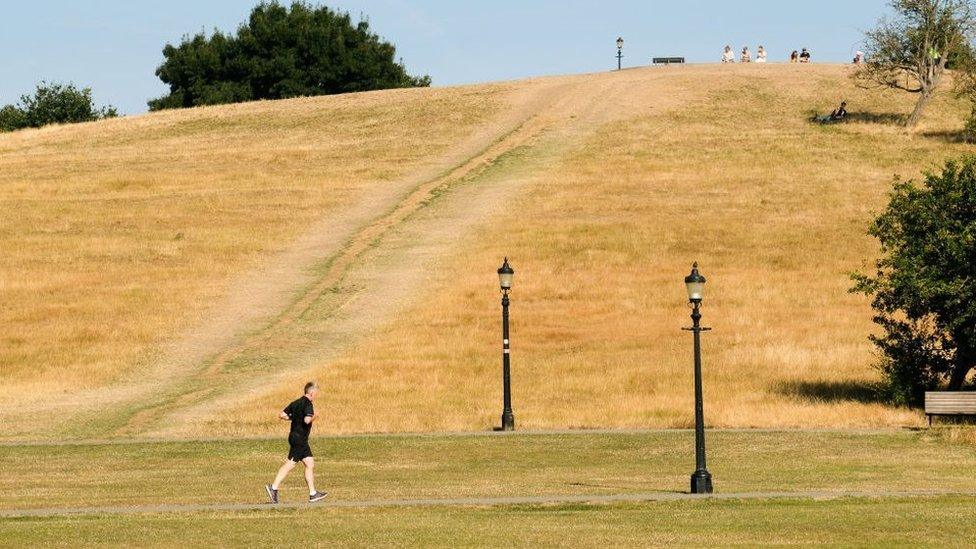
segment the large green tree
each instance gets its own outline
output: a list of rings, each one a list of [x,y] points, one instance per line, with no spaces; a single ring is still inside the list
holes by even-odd
[[[371,32],[366,21],[354,23],[348,14],[298,1],[286,7],[274,2],[260,3],[253,9],[247,23],[240,26],[235,34],[214,33],[209,36],[202,34],[184,38],[178,46],[166,45],[163,51],[165,61],[156,71],[157,76],[171,88],[169,94],[149,102],[150,110],[237,102],[430,85],[429,76],[411,77],[403,65],[395,60],[396,48]]]
[[[870,295],[876,314],[874,319],[883,332],[871,338],[883,354],[881,368],[890,383],[896,401],[907,404],[919,404],[925,390],[946,383],[950,390],[960,390],[976,364],[976,156],[956,161],[949,161],[939,173],[927,174],[921,186],[909,181],[896,181],[887,207],[868,231],[881,242],[881,255],[873,275],[856,274],[854,291]]]

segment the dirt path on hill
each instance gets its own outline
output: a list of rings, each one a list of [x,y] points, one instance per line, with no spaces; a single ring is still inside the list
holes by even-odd
[[[521,126],[539,110],[552,90],[567,85],[563,80],[554,79],[527,86],[515,86],[501,98],[509,103],[493,122],[478,128],[472,135],[422,171],[384,185],[347,208],[331,213],[312,226],[298,239],[229,282],[222,298],[201,315],[202,321],[186,327],[182,334],[163,344],[146,366],[139,367],[112,385],[66,395],[46,405],[73,423],[97,424],[101,422],[101,410],[111,407],[151,407],[163,398],[174,398],[171,392],[181,393],[181,389],[170,387],[189,376],[198,375],[200,369],[217,355],[214,365],[225,362],[242,347],[255,344],[254,334],[260,334],[269,324],[282,326],[275,318],[284,311],[298,311],[293,301],[310,286],[317,285],[316,266],[327,262],[352,244],[361,231],[370,231],[378,215],[382,216],[420,187],[442,178],[444,173],[458,170],[469,164],[499,140]],[[3,416],[17,416],[19,409],[2,409]],[[92,434],[111,435],[102,427],[93,427]],[[135,426],[143,421],[140,413],[130,422]],[[136,430],[123,428],[127,433]]]
[[[546,89],[543,105],[515,130],[451,172],[420,186],[393,209],[356,234],[316,283],[262,331],[243,341],[241,345],[223,350],[202,375],[213,379],[209,387],[186,397],[173,406],[148,409],[127,426],[136,434],[154,436],[183,436],[220,431],[209,411],[234,409],[291,379],[298,373],[308,371],[341,355],[347,348],[414,303],[425,272],[436,267],[439,258],[454,251],[463,235],[484,223],[512,197],[517,195],[606,123],[643,114],[672,105],[652,86],[635,86],[649,83],[648,75],[636,72],[628,74],[573,77]],[[340,287],[359,289],[330,304],[336,312],[314,348],[292,362],[288,368],[234,377],[232,362],[293,331],[310,308],[324,299],[333,298]],[[491,167],[514,151],[519,151],[518,159],[498,174]]]
[[[318,362],[337,356],[345,347],[386,322],[396,311],[407,305],[416,282],[422,278],[425,264],[456,246],[458,235],[488,218],[508,196],[531,182],[531,174],[523,173],[491,185],[465,185],[457,193],[451,190],[461,182],[476,178],[515,149],[534,149],[543,140],[551,150],[549,163],[607,122],[662,110],[676,103],[654,83],[663,76],[649,76],[646,69],[619,73],[538,79],[520,83],[509,95],[510,110],[456,148],[427,171],[394,183],[384,191],[314,225],[302,238],[229,284],[225,298],[211,308],[202,324],[188,327],[184,335],[166,346],[154,362],[114,386],[68,397],[55,404],[67,413],[72,427],[59,435],[104,436],[179,435],[209,407],[229,405],[257,395],[259,388],[311,367],[308,356],[273,372],[239,372],[232,364],[274,338],[287,337],[311,306],[333,295],[339,283],[353,279],[358,290],[336,305],[336,314],[327,333],[312,351]],[[436,224],[411,223],[422,210],[432,210]],[[405,233],[411,238],[394,238]]]
[[[177,403],[142,410],[119,432],[126,434],[176,435],[183,427],[208,417],[207,409],[221,409],[256,395],[297,371],[311,367],[313,362],[293,364],[291,368],[234,379],[226,374],[234,361],[269,344],[276,337],[286,337],[310,308],[322,299],[332,296],[340,284],[361,289],[335,303],[336,315],[328,331],[308,355],[319,361],[336,357],[351,343],[381,325],[397,311],[408,305],[409,296],[423,270],[437,255],[449,250],[463,230],[484,219],[502,199],[501,191],[526,183],[525,178],[512,179],[465,195],[463,200],[438,201],[436,219],[421,223],[422,229],[413,231],[409,238],[396,237],[394,233],[409,231],[417,225],[408,221],[451,187],[469,178],[476,178],[511,151],[528,145],[579,110],[580,99],[595,100],[599,95],[585,94],[580,83],[570,82],[547,88],[533,108],[535,112],[510,132],[448,173],[420,184],[390,211],[356,232],[338,254],[332,257],[324,273],[265,327],[234,345],[220,351],[200,375],[214,380],[207,387],[183,396]],[[392,246],[397,252],[393,258],[385,254]]]

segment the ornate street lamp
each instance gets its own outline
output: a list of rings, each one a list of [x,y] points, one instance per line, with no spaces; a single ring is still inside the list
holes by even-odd
[[[514,431],[514,419],[511,401],[510,343],[509,336],[509,292],[512,287],[514,272],[506,257],[502,266],[497,270],[502,296],[502,332],[503,354],[502,358],[503,368],[503,400],[502,431]]]
[[[694,346],[695,417],[696,470],[691,476],[691,494],[707,494],[713,491],[711,476],[706,467],[703,408],[701,361],[700,333],[711,329],[700,326],[700,306],[703,296],[704,287],[706,280],[699,272],[697,262],[694,262],[691,274],[684,279],[692,312],[693,327],[682,329],[693,332]]]
[[[624,44],[622,37],[618,37],[616,44],[618,51],[617,55],[618,65],[618,72],[622,67],[622,48]]]

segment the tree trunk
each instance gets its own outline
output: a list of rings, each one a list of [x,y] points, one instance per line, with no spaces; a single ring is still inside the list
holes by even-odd
[[[923,111],[936,90],[939,86],[945,67],[945,60],[941,59],[936,65],[925,68],[922,76],[919,80],[921,89],[920,96],[913,111],[906,122],[906,127],[912,128],[917,124],[921,117]]]
[[[964,349],[957,348],[954,367],[951,373],[948,389],[952,391],[960,390],[967,376],[976,364],[974,364],[974,358],[973,354]]]
[[[906,127],[914,127],[918,122],[922,113],[933,93],[932,88],[927,88],[920,92],[920,96],[913,111],[906,122]]]

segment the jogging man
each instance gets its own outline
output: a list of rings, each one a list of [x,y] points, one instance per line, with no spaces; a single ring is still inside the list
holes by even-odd
[[[313,408],[313,403],[318,391],[317,385],[313,382],[308,382],[304,388],[304,395],[289,404],[284,410],[279,413],[279,418],[286,421],[290,421],[291,426],[288,440],[290,448],[287,461],[280,467],[273,484],[265,486],[272,505],[278,503],[278,493],[281,483],[287,475],[299,462],[303,462],[306,482],[309,490],[309,502],[316,502],[326,497],[328,493],[316,491],[314,487],[314,459],[308,441],[312,425],[316,417]]]

